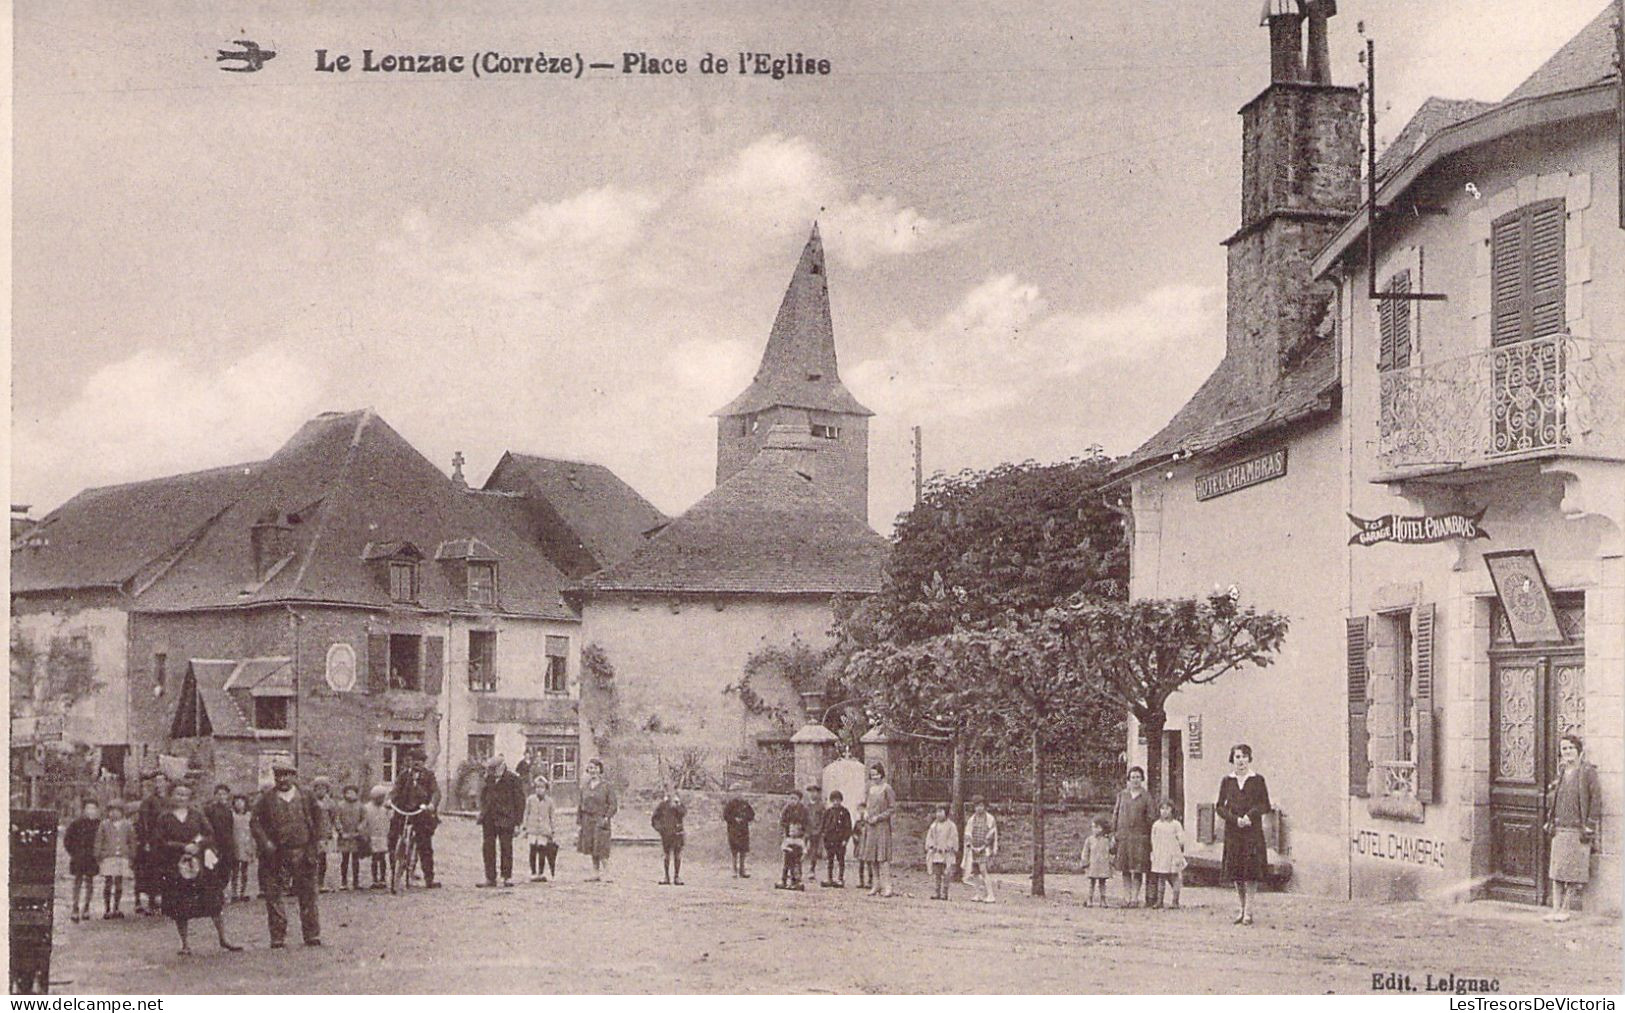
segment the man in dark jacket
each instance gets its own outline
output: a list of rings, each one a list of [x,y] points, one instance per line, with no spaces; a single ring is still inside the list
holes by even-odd
[[[320,843],[321,817],[313,795],[295,786],[296,770],[291,765],[277,764],[273,769],[275,784],[260,795],[253,807],[250,824],[260,855],[260,883],[265,897],[271,949],[285,946],[287,919],[281,899],[290,886],[297,900],[303,938],[306,946],[321,946],[317,899],[316,858]]]
[[[480,793],[478,822],[483,828],[483,855],[486,881],[478,886],[491,887],[497,884],[498,864],[497,854],[500,848],[500,870],[503,886],[512,887],[513,837],[516,829],[523,820],[525,801],[524,789],[518,777],[508,769],[504,758],[499,755],[492,758]]]

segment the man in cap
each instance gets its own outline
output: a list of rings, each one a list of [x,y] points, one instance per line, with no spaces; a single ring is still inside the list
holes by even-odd
[[[396,811],[391,819],[388,842],[391,855],[407,820],[405,813],[414,813],[410,817],[416,837],[426,888],[437,888],[440,884],[435,878],[433,835],[438,824],[438,808],[440,794],[435,777],[427,768],[425,754],[421,748],[414,748],[406,755],[406,765],[395,778],[389,801]]]
[[[499,754],[489,761],[484,783],[480,791],[478,823],[482,826],[485,882],[479,886],[493,887],[497,884],[498,866],[497,854],[500,849],[500,870],[503,886],[512,887],[513,835],[524,816],[525,796],[523,787],[518,777],[507,769],[505,758]]]
[[[263,792],[254,805],[249,824],[260,854],[260,881],[266,904],[271,949],[284,947],[288,920],[281,900],[290,887],[298,903],[304,945],[321,946],[317,898],[317,859],[322,821],[314,796],[295,785],[296,769],[289,763],[278,763],[273,767],[274,785]]]

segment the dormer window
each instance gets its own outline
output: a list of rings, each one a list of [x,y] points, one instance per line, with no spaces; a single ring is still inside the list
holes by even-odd
[[[467,565],[467,600],[475,604],[493,605],[496,601],[496,566],[495,562],[471,561]]]
[[[418,569],[415,562],[407,560],[394,560],[389,563],[388,569],[391,600],[397,602],[414,602],[418,600]]]

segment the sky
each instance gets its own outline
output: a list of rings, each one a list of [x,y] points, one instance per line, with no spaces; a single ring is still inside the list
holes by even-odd
[[[444,470],[461,450],[470,482],[481,483],[505,450],[605,463],[666,513],[680,513],[714,485],[716,411],[749,383],[800,249],[815,219],[824,238],[841,375],[871,410],[871,524],[884,532],[913,497],[911,427],[921,426],[926,472],[1129,450],[1158,429],[1216,365],[1224,348],[1224,240],[1239,223],[1240,107],[1268,83],[1268,47],[1257,0],[1012,3],[586,3],[346,4],[17,0],[15,7],[11,501],[41,515],[83,488],[266,458],[317,412],[370,407]],[[1331,26],[1334,81],[1359,82],[1357,21],[1378,44],[1378,138],[1391,138],[1427,95],[1498,100],[1601,10],[1606,0],[1345,0]],[[383,54],[494,52],[616,62],[617,70],[565,75],[388,74],[361,70],[364,49]],[[700,74],[699,58],[744,51],[828,58],[830,74],[785,77]],[[215,54],[241,37],[278,53],[259,73],[221,73]],[[688,59],[684,75],[619,74],[625,52]],[[349,73],[317,71],[317,50],[353,57]]]

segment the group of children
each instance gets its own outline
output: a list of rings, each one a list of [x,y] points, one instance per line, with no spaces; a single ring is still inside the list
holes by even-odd
[[[1149,908],[1163,908],[1165,889],[1168,899],[1166,907],[1179,909],[1182,874],[1186,866],[1184,829],[1176,817],[1173,803],[1165,799],[1160,802],[1158,819],[1152,823],[1151,834],[1150,871],[1146,873],[1123,872],[1127,894],[1125,906],[1139,906],[1141,878],[1143,874],[1144,905]],[[1102,814],[1093,820],[1093,834],[1085,841],[1081,856],[1081,864],[1089,883],[1086,906],[1107,905],[1107,885],[1112,876],[1116,849],[1111,833],[1111,820]]]

